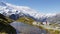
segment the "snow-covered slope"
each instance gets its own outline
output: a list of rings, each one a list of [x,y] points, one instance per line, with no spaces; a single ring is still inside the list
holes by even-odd
[[[59,23],[60,25],[60,13],[56,14],[55,16],[47,18],[47,22],[48,21],[51,23]]]
[[[17,6],[12,4],[1,2],[0,3],[0,13],[6,16],[8,16],[12,14],[19,14],[20,16],[24,14],[27,15],[31,16],[37,19],[46,18],[51,17],[57,14],[47,14],[41,13],[29,7],[25,6]]]

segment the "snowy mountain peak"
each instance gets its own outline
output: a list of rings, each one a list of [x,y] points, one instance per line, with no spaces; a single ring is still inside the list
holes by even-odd
[[[9,4],[9,3],[0,2],[0,13],[2,13],[2,14],[7,15],[7,16],[12,14],[20,14],[21,15],[21,14],[25,14],[28,15],[29,14],[29,16],[31,16],[37,19],[44,18],[46,17],[54,16],[54,14],[45,14],[44,13],[42,14],[42,13],[38,12],[35,10],[29,7],[26,6],[16,6],[17,5]],[[21,14],[20,13],[21,13]]]

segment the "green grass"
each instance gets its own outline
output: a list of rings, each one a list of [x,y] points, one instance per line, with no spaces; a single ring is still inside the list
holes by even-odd
[[[2,22],[6,24],[9,24],[13,22],[13,20],[6,17],[4,17],[8,20],[5,20],[0,18],[0,22]]]
[[[31,18],[27,17],[21,17],[16,21],[21,22],[32,25],[32,21],[33,22],[35,21]]]

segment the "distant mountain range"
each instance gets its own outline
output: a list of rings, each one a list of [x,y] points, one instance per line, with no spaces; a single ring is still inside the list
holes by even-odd
[[[58,20],[60,20],[59,17],[60,19],[59,15],[60,17],[60,14],[56,13],[50,14],[46,13],[48,14],[41,13],[29,7],[25,6],[17,6],[9,3],[1,2],[0,3],[0,13],[4,15],[9,17],[10,18],[14,20],[16,20],[23,16],[26,16],[35,20],[36,21],[41,21],[42,22],[48,20],[46,21],[52,22],[50,21],[55,21],[57,19]]]

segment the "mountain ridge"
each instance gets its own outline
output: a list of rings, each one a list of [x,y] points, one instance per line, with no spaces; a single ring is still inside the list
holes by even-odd
[[[56,16],[56,13],[50,14],[52,13],[46,14],[38,12],[35,10],[29,7],[25,6],[18,6],[11,4],[2,2],[2,5],[5,4],[6,6],[1,6],[0,4],[0,13],[6,16],[9,16],[13,14],[18,14],[20,16],[18,17],[23,16],[25,15],[30,17],[30,16],[37,20],[44,19],[50,17]],[[0,1],[0,3],[1,3],[1,2]]]

